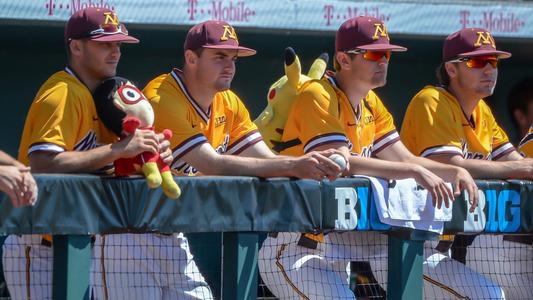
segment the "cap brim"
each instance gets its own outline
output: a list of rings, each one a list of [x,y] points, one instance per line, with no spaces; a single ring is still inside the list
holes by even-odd
[[[226,45],[204,45],[203,48],[215,49],[230,50],[236,50],[237,52],[237,56],[240,57],[254,56],[257,52],[256,50],[249,48],[240,46]]]
[[[370,45],[358,46],[357,49],[358,49],[374,51],[385,51],[402,52],[407,51],[407,48],[401,46],[389,44],[368,44]]]
[[[93,41],[100,42],[112,42],[133,43],[139,43],[138,39],[131,36],[120,33],[115,33],[117,34],[103,35],[102,35],[95,37],[89,38]]]
[[[512,54],[508,52],[496,50],[476,50],[478,51],[474,51],[460,54],[458,57],[469,57],[480,56],[495,55],[500,59],[505,59],[509,58],[513,55]]]

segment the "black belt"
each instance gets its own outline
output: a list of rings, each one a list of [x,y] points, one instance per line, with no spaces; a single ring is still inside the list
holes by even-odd
[[[533,245],[533,235],[504,235],[502,239],[506,241],[513,242],[528,245]]]
[[[172,236],[175,234],[173,233],[163,233],[159,232],[156,234],[159,234],[165,236]]]
[[[318,241],[312,239],[303,234],[301,234],[298,243],[298,245],[309,249],[316,250],[318,246]]]
[[[298,245],[300,246],[314,250],[316,250],[318,246],[318,242],[308,237],[301,233],[298,241]],[[278,237],[278,232],[269,232],[267,237],[276,238]]]
[[[48,248],[52,247],[52,242],[44,238],[42,238],[41,241],[41,245],[43,246],[50,247]]]
[[[43,246],[51,248],[52,246],[52,241],[50,241],[44,238],[43,239],[42,237],[40,245],[41,244]],[[96,236],[92,235],[90,241],[90,242],[92,246],[95,242],[95,237]]]

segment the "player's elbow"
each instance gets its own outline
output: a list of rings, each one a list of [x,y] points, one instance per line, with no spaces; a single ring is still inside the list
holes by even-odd
[[[34,151],[29,156],[29,162],[31,169],[32,173],[55,173],[59,172],[57,167],[58,165],[55,159],[57,153],[53,153],[41,151]]]

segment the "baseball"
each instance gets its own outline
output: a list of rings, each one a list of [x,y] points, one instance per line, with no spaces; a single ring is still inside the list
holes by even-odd
[[[341,169],[341,172],[345,170],[347,165],[347,163],[345,159],[342,155],[338,154],[333,154],[328,158],[330,159],[336,163]]]

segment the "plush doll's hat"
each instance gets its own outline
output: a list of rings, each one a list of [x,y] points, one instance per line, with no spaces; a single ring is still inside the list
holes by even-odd
[[[118,136],[121,136],[122,126],[122,121],[127,115],[113,104],[113,99],[120,87],[126,84],[133,85],[128,79],[116,76],[118,77],[111,77],[103,81],[95,90],[93,94],[93,97],[97,112],[99,118],[105,126],[106,128],[110,130]]]

